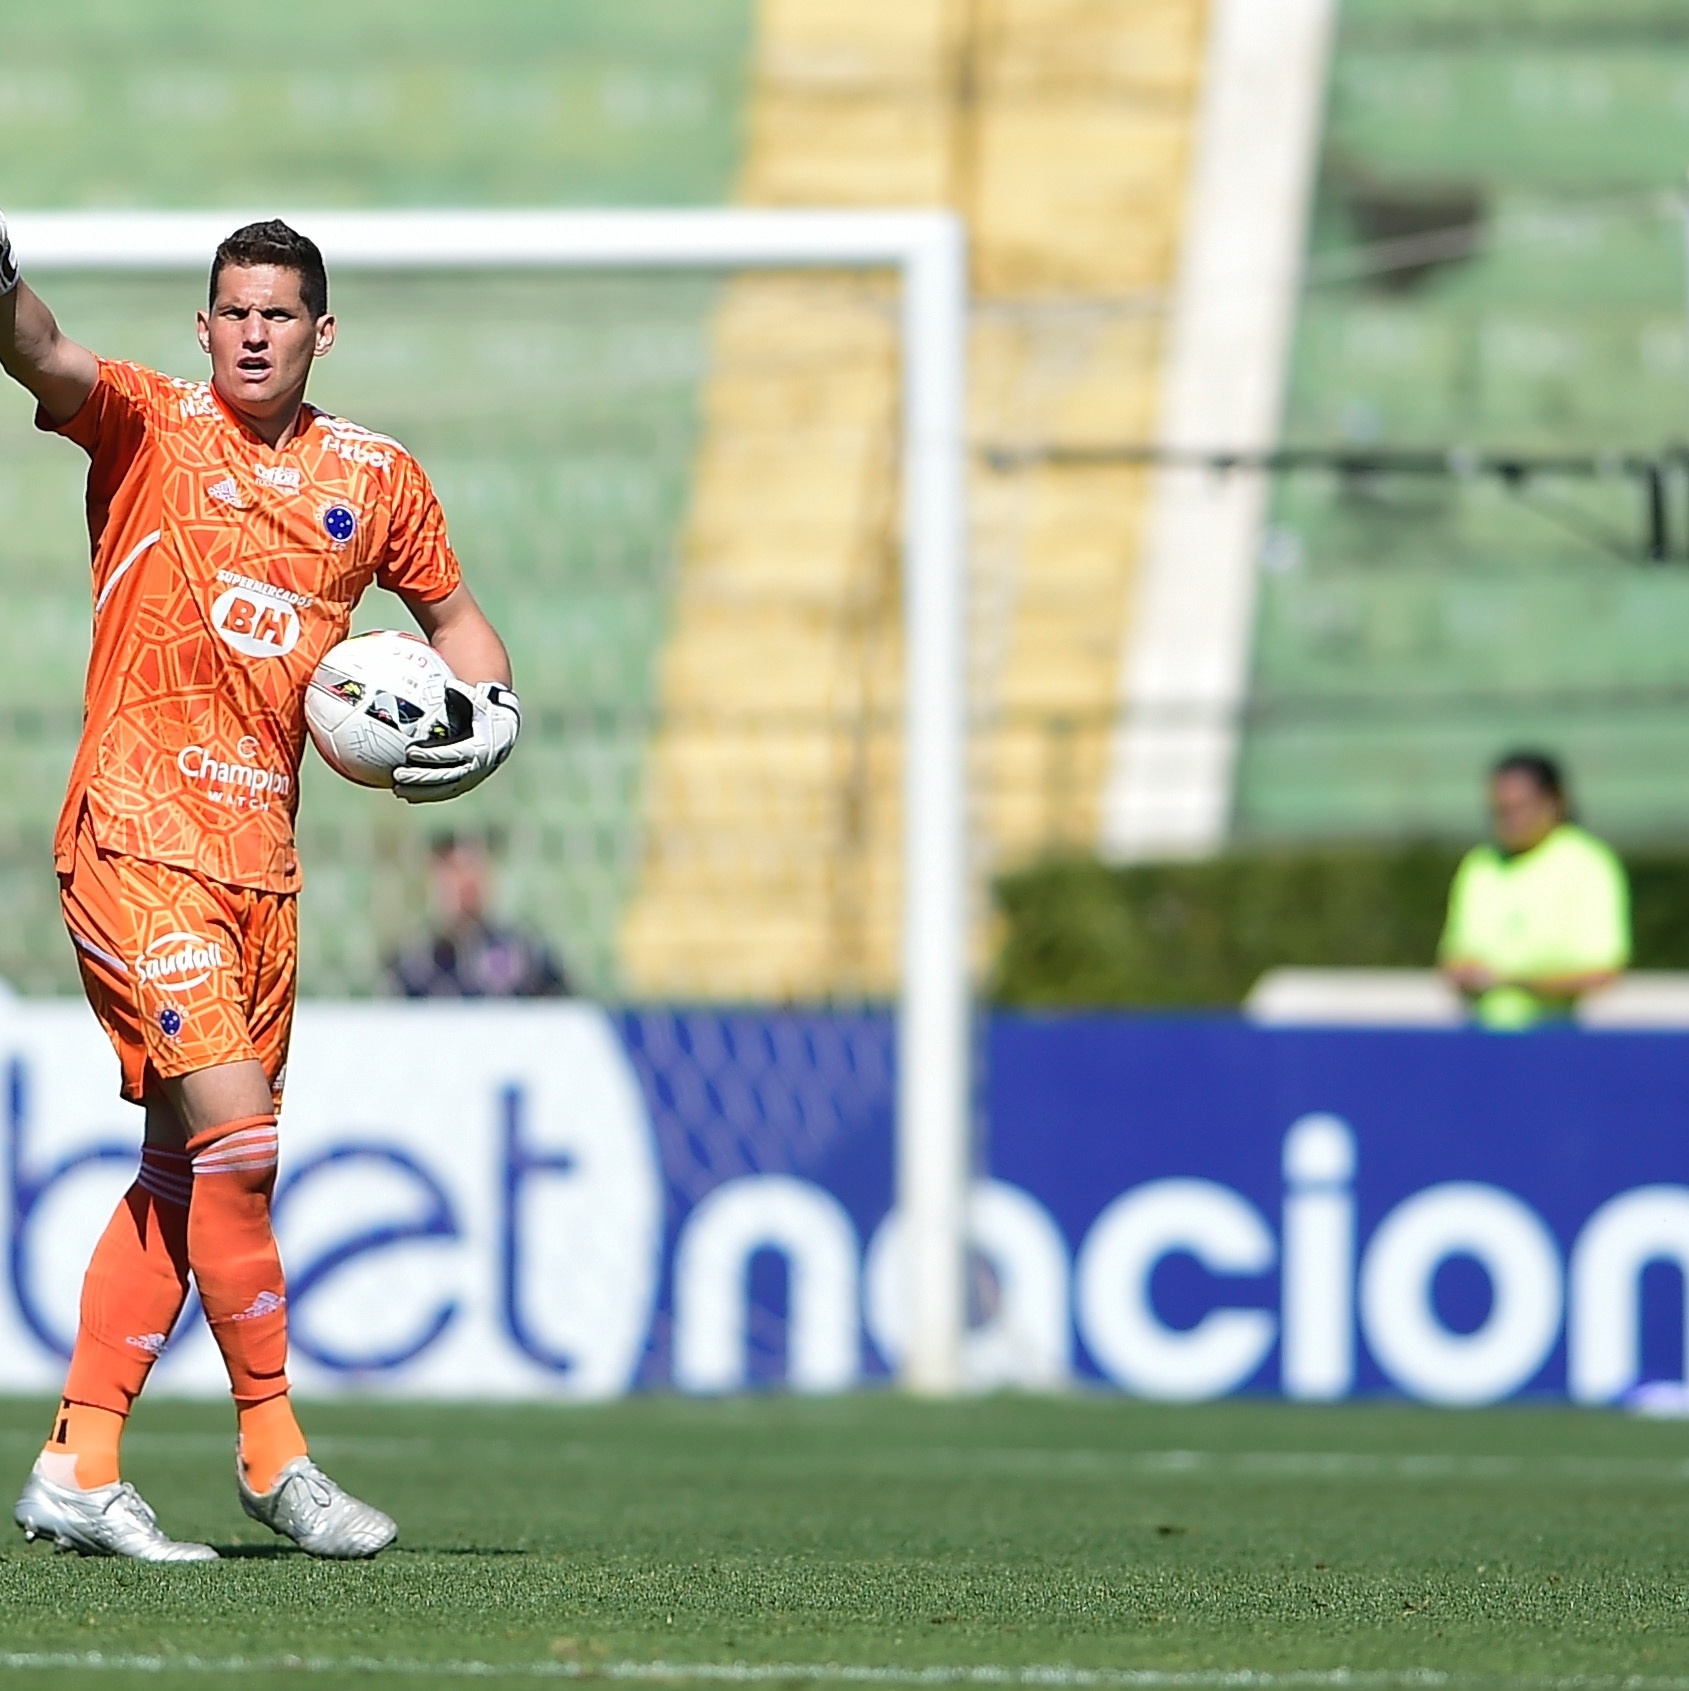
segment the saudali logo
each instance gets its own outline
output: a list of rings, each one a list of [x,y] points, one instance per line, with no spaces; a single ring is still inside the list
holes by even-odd
[[[224,966],[225,956],[219,943],[188,932],[174,931],[162,935],[149,946],[137,962],[137,972],[141,979],[179,990],[195,987],[209,979],[213,971]]]
[[[293,593],[223,571],[218,580],[231,583],[215,601],[211,610],[211,621],[219,636],[231,647],[249,657],[268,658],[284,656],[294,648],[301,631],[299,607],[312,603],[310,597]]]

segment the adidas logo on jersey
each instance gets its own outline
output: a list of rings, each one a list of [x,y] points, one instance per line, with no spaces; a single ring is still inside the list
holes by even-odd
[[[208,489],[208,497],[237,509],[245,509],[245,501],[237,482],[230,476],[211,485]]]

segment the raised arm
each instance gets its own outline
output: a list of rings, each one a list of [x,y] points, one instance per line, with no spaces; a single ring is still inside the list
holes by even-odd
[[[77,414],[92,392],[99,376],[94,353],[63,335],[47,305],[22,281],[3,217],[0,217],[0,366],[32,394],[53,422],[64,424]]]

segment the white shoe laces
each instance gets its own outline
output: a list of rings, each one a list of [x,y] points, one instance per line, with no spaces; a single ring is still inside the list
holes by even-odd
[[[116,1510],[139,1521],[150,1530],[157,1530],[157,1514],[129,1481],[119,1482],[115,1493],[102,1512],[108,1514]]]
[[[329,1509],[335,1502],[338,1488],[323,1472],[312,1464],[300,1469],[294,1477],[303,1483],[313,1503],[321,1509]]]

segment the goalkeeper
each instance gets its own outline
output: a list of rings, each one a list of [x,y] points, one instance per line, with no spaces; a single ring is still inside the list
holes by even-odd
[[[82,734],[54,844],[62,907],[86,993],[120,1057],[122,1094],[146,1112],[139,1171],[99,1241],[83,1282],[78,1333],[58,1413],[14,1512],[24,1532],[81,1552],[162,1561],[212,1559],[210,1546],[171,1540],[119,1469],[124,1421],[182,1310],[191,1277],[229,1374],[238,1420],[234,1475],[244,1511],[319,1557],[372,1556],[397,1535],[393,1521],[333,1483],[311,1460],[287,1393],[285,1283],[269,1216],[278,1149],[277,1123],[295,993],[298,867],[293,835],[305,687],[320,657],[346,634],[354,605],[372,582],[396,592],[468,694],[470,732],[458,742],[413,750],[394,787],[409,802],[447,799],[477,786],[510,754],[521,722],[504,646],[464,584],[424,472],[400,445],[304,403],[309,371],[335,340],[323,259],[314,244],[278,220],[245,226],[217,248],[197,336],[211,363],[210,382],[178,380],[96,355],[67,338],[28,285],[0,219],[0,365],[35,398],[37,424],[87,452],[94,619]]]

